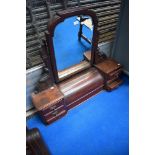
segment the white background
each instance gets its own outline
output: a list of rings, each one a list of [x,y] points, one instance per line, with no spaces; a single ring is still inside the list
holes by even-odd
[[[26,154],[26,111],[26,60],[26,1],[18,0],[12,0],[6,1],[2,0],[0,6],[0,59],[0,98],[0,125],[1,123],[0,132],[0,155],[21,155]],[[129,101],[130,119],[129,129],[130,145],[130,155],[155,155],[155,83],[155,48],[154,50],[155,42],[155,4],[150,0],[145,1],[139,0],[130,0],[130,32],[129,30],[130,36],[129,48],[130,60],[130,97]]]

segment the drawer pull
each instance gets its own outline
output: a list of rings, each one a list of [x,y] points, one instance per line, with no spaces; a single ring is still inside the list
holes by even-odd
[[[50,107],[50,110],[55,110],[56,106],[57,105]]]
[[[55,117],[58,113],[58,111],[55,111],[52,113]]]

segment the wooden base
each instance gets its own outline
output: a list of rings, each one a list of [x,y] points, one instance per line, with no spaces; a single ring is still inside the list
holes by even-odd
[[[68,110],[74,107],[96,94],[100,91],[103,90],[104,84],[104,79],[103,77],[96,68],[92,67],[87,70],[85,70],[82,72],[68,79],[63,81],[56,85],[52,86],[52,87],[37,94],[32,94],[33,103],[42,119],[45,124],[49,124],[55,121],[60,118],[66,114]]]
[[[56,85],[54,85],[50,88],[43,91],[37,94],[32,94],[33,103],[42,119],[44,123],[49,124],[55,121],[60,118],[66,114],[68,110],[74,107],[96,94],[104,88],[108,91],[110,91],[118,87],[122,82],[123,81],[119,78],[122,71],[122,66],[118,63],[115,61],[111,59],[106,59],[100,63],[96,64],[95,66],[83,71],[81,71],[81,73],[75,75],[63,81]],[[86,53],[87,58],[90,56],[89,53]]]
[[[102,62],[95,65],[95,67],[92,67],[63,81],[58,84],[51,87],[37,94],[32,94],[33,103],[42,119],[44,123],[49,124],[64,116],[67,112],[69,110],[74,107],[83,102],[92,96],[96,94],[104,88],[108,91],[110,91],[118,87],[122,82],[123,81],[119,78],[122,71],[122,66],[115,61],[111,59],[107,59]]]
[[[61,91],[64,95],[64,97],[65,103],[68,109],[70,109],[75,106],[79,104],[87,99],[93,95],[97,93],[103,89],[104,85],[104,79],[98,71],[94,68],[90,68],[90,69],[79,74],[59,84],[59,87]]]

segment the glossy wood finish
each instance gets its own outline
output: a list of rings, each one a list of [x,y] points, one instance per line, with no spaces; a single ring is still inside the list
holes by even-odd
[[[79,73],[73,76],[68,79],[63,81],[56,85],[53,85],[52,87],[45,90],[39,93],[35,94],[33,92],[32,97],[33,103],[38,112],[42,119],[45,124],[49,124],[55,121],[65,115],[69,109],[70,109],[86,100],[100,91],[102,91],[104,86],[104,79],[103,77],[96,68],[92,67]]]
[[[48,50],[48,46],[47,41],[43,39],[42,41],[42,45],[41,46],[42,50],[40,50],[40,55],[45,65],[46,69],[48,69],[49,75],[49,80],[50,78],[52,85],[54,82],[53,67],[52,69],[51,63],[50,54]],[[48,36],[49,35],[45,36],[48,37]]]
[[[55,85],[50,88],[43,91],[37,94],[33,94],[32,97],[33,103],[38,112],[42,119],[46,124],[48,124],[56,120],[68,112],[67,111],[64,101],[64,96],[56,85]]]
[[[104,79],[101,75],[96,69],[92,67],[93,68],[91,68],[80,73],[73,77],[68,79],[68,80],[62,82],[58,85],[61,91],[64,95],[64,97],[65,103],[68,109],[69,109],[79,104],[84,101],[90,97],[103,89],[104,83]]]
[[[122,80],[118,78],[112,82],[108,83],[106,87],[106,88],[108,91],[112,91],[112,90],[117,88],[118,86],[122,84],[123,80]]]
[[[32,97],[33,103],[36,103],[35,106],[38,111],[43,110],[50,106],[54,106],[57,102],[59,102],[63,99],[63,95],[60,91],[56,85],[52,86],[52,87],[41,92],[37,94],[32,94]]]
[[[47,40],[48,48],[50,52],[51,64],[55,81],[57,83],[61,81],[61,79],[59,79],[57,67],[56,63],[55,52],[54,48],[53,43],[54,32],[57,25],[62,22],[67,18],[74,16],[86,15],[91,17],[94,26],[93,31],[92,43],[91,54],[91,59],[90,64],[93,65],[95,61],[95,54],[97,49],[98,35],[97,26],[98,22],[96,14],[92,11],[87,9],[88,8],[72,8],[74,9],[70,9],[59,12],[57,12],[57,16],[53,21],[49,22],[48,29],[48,34],[46,36]],[[70,76],[77,73],[77,71],[70,73]],[[69,73],[67,76],[68,79],[69,75]],[[62,78],[63,80],[66,78]]]
[[[122,72],[122,66],[116,61],[110,58],[105,59],[103,62],[102,62],[95,65],[95,66],[100,72],[104,77],[105,79],[105,89],[109,91],[110,91],[118,87],[122,82],[122,79],[121,81],[120,76]]]
[[[52,155],[49,152],[49,151],[43,140],[41,135],[38,129],[37,128],[29,129],[27,127],[26,134],[26,155]]]
[[[105,88],[106,90],[110,91],[118,87],[122,82],[121,78],[120,80],[120,75],[122,71],[122,66],[114,60],[109,58],[106,59],[100,63],[96,64],[95,67],[92,67],[88,69],[84,70],[77,74],[63,81],[58,84],[51,87],[39,93],[35,94],[32,95],[33,103],[40,115],[43,121],[47,124],[49,124],[55,121],[60,118],[66,114],[68,110],[74,107],[88,99],[90,97],[94,95]]]
[[[101,63],[100,63],[95,66],[100,70],[106,74],[109,74],[116,70],[120,69],[121,67],[121,65],[114,60],[109,58],[107,59]]]

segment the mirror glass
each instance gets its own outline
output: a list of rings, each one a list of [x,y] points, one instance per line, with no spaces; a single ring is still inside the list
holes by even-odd
[[[80,68],[80,65],[83,66],[87,67],[90,66],[89,62],[84,59],[84,53],[91,50],[91,42],[93,34],[93,27],[92,20],[90,16],[86,16],[83,15],[79,16],[75,16],[67,18],[62,22],[57,25],[54,32],[53,42],[55,54],[56,64],[57,65],[58,77],[61,78],[61,76],[66,76],[61,74],[70,74],[67,72],[71,72],[77,70],[74,68]]]

